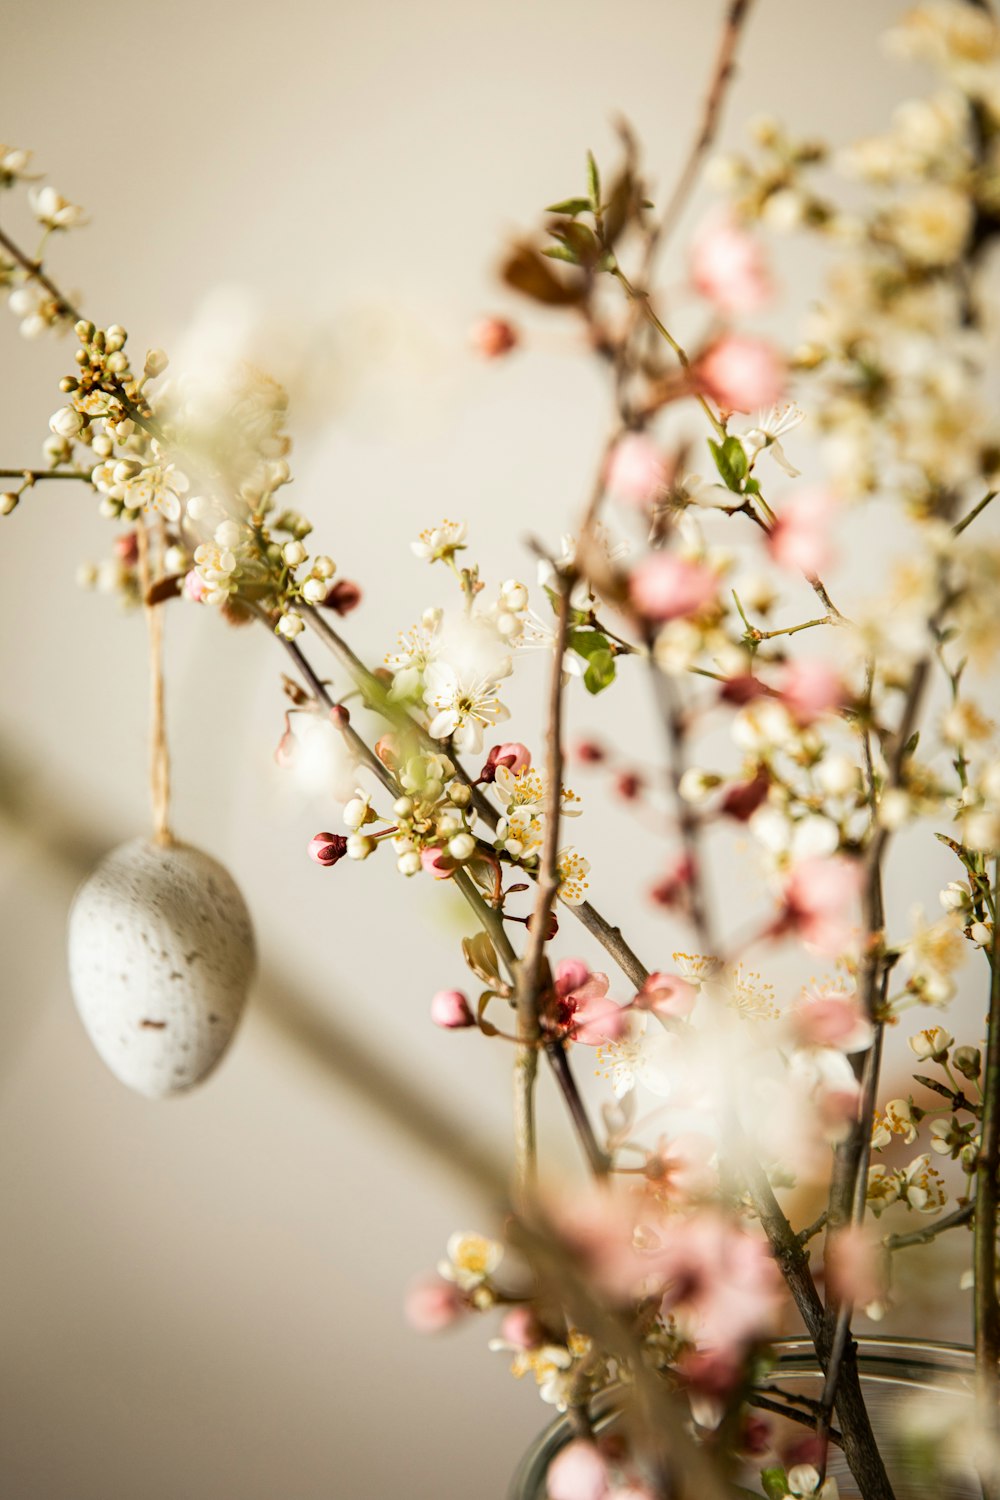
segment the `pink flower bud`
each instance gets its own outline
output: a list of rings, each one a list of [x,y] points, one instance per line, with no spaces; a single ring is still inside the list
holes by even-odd
[[[615,780],[615,791],[624,801],[633,801],[640,797],[643,787],[643,780],[637,773],[625,771],[620,773]]]
[[[431,1002],[431,1019],[437,1025],[446,1029],[457,1029],[475,1026],[475,1020],[465,996],[460,990],[441,990],[434,995]]]
[[[185,595],[194,602],[199,603],[204,601],[206,593],[204,582],[196,569],[192,569],[184,576],[183,587]]]
[[[406,1297],[404,1307],[406,1320],[415,1331],[422,1333],[435,1333],[455,1324],[468,1309],[456,1285],[440,1279],[421,1281],[411,1288]]]
[[[519,335],[515,326],[507,320],[492,315],[477,322],[470,331],[470,342],[473,349],[484,358],[490,360],[499,358],[511,352],[519,343]]]
[[[507,1344],[516,1349],[526,1351],[539,1347],[544,1342],[544,1334],[535,1315],[529,1307],[519,1306],[508,1311],[501,1322],[499,1331],[501,1339]]]
[[[286,714],[286,727],[274,753],[274,758],[277,765],[282,768],[287,768],[293,763],[298,746],[296,739],[288,722],[288,718]]]
[[[719,690],[720,701],[736,706],[742,706],[768,693],[767,687],[758,679],[749,674],[745,674],[727,679]]]
[[[330,708],[328,716],[330,721],[336,729],[344,730],[350,723],[350,714],[348,709],[343,704],[335,704]]]
[[[347,840],[344,836],[327,832],[320,832],[311,839],[308,848],[309,856],[317,863],[323,866],[333,866],[345,855],[347,847]]]
[[[700,389],[725,412],[749,412],[758,408],[767,408],[778,403],[784,392],[784,370],[778,353],[771,345],[761,339],[745,336],[727,335],[716,342],[701,356],[696,365],[696,375]]]
[[[400,764],[400,758],[398,742],[396,736],[391,733],[387,733],[379,738],[373,748],[377,757],[389,770],[396,770]]]
[[[322,602],[324,607],[332,610],[341,616],[345,616],[356,608],[360,603],[363,596],[359,586],[351,580],[341,579],[333,583]]]
[[[718,581],[716,573],[700,564],[687,561],[667,552],[655,552],[639,563],[630,575],[629,590],[632,603],[639,614],[652,621],[666,621],[695,613],[715,597]]]
[[[573,758],[583,764],[599,764],[607,757],[604,749],[594,741],[582,740],[576,745],[572,752]]]
[[[619,440],[609,455],[605,472],[605,484],[609,494],[616,499],[637,507],[646,508],[651,507],[664,491],[667,481],[667,468],[662,454],[651,438],[641,433],[628,433]]]
[[[593,1442],[577,1438],[561,1451],[550,1465],[546,1479],[546,1489],[549,1500],[604,1500],[608,1493],[608,1471],[605,1463]]]
[[[441,880],[451,878],[455,867],[454,861],[450,861],[444,849],[438,847],[421,849],[420,854],[422,867],[436,879]]]
[[[519,742],[509,742],[491,748],[479,777],[480,783],[491,784],[495,779],[497,769],[502,766],[511,771],[512,775],[517,775],[531,766],[531,754],[527,747]]]

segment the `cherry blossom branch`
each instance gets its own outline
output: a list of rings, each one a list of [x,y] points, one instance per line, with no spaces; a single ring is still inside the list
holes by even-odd
[[[22,479],[28,487],[37,483],[52,480],[71,480],[91,483],[91,475],[89,471],[62,470],[40,470],[28,468],[21,469],[13,468],[0,468],[0,479]]]
[[[518,969],[515,992],[519,1044],[514,1073],[518,1146],[517,1161],[517,1181],[522,1191],[533,1185],[536,1172],[534,1112],[534,1093],[540,1025],[539,1006],[546,984],[547,963],[545,953],[549,924],[559,885],[557,867],[563,775],[562,716],[563,705],[562,682],[572,580],[557,573],[558,605],[551,667],[546,742],[546,769],[548,804],[538,870],[536,895],[525,951]]]
[[[1000,1403],[1000,1308],[997,1296],[997,1247],[998,1169],[1000,1165],[1000,924],[994,923],[990,956],[990,996],[983,1092],[983,1113],[980,1152],[976,1172],[976,1206],[974,1228],[974,1331],[979,1419],[995,1439],[1000,1429],[998,1410]],[[984,1500],[996,1500],[1000,1492],[1000,1478],[984,1471],[982,1481]],[[993,874],[994,888],[1000,883],[1000,859],[994,858]]]
[[[752,0],[730,0],[725,17],[708,90],[705,97],[700,125],[687,159],[660,219],[650,233],[643,270],[643,280],[648,280],[656,250],[674,231],[695,185],[705,157],[717,134],[726,93],[734,75],[738,43],[752,5]]]
[[[0,245],[29,276],[46,290],[55,302],[60,313],[68,319],[74,322],[81,320],[82,315],[64,295],[46,273],[41,262],[28,256],[4,231],[0,229]]]
[[[974,1201],[970,1201],[953,1212],[919,1229],[903,1233],[897,1233],[886,1236],[883,1242],[884,1248],[890,1253],[906,1248],[930,1243],[942,1233],[954,1228],[970,1223],[975,1217],[976,1205]]]
[[[611,923],[589,902],[567,908],[605,949],[629,980],[639,989],[645,981],[649,972],[624,938],[619,927]],[[378,705],[385,703],[385,690],[379,681],[317,609],[310,608],[302,611],[302,618],[348,670],[362,691],[375,694]],[[500,816],[490,800],[456,759],[456,775],[471,791],[476,809],[491,828],[495,828]],[[424,729],[400,710],[400,715],[428,748],[440,749],[438,742],[432,741]]]

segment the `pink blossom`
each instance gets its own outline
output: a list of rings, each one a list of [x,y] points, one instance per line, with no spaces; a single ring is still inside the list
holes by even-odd
[[[661,1311],[676,1318],[700,1347],[721,1352],[738,1349],[770,1333],[781,1304],[781,1276],[764,1240],[749,1233],[715,1210],[704,1210],[684,1219],[672,1220],[665,1227],[661,1244],[655,1255],[657,1271],[666,1284]]]
[[[420,854],[422,867],[436,879],[441,880],[451,878],[455,867],[444,849],[437,847],[421,849]]]
[[[206,594],[206,587],[197,569],[192,569],[185,574],[183,582],[183,589],[186,596],[198,604],[204,601]]]
[[[771,557],[781,566],[800,571],[810,578],[815,577],[830,565],[833,555],[829,532],[838,510],[838,500],[828,490],[809,486],[798,491],[784,506],[773,528],[767,544]]]
[[[479,778],[480,782],[490,783],[495,780],[497,768],[503,767],[508,769],[514,777],[531,766],[531,752],[527,747],[519,742],[510,742],[490,748],[487,759]]]
[[[317,863],[325,867],[333,866],[346,854],[347,840],[344,836],[327,832],[320,832],[311,839],[308,848],[309,856]]]
[[[685,1019],[690,1015],[696,1001],[696,991],[693,986],[679,976],[655,971],[646,978],[633,1003],[636,1009],[650,1011],[662,1016]]]
[[[580,959],[565,959],[557,963],[554,974],[554,989],[558,1024],[569,1038],[585,1045],[598,1046],[621,1036],[627,1021],[627,1010],[606,996],[610,981],[604,973],[592,973]]]
[[[789,1024],[796,1045],[804,1047],[832,1047],[849,1054],[867,1049],[873,1041],[873,1029],[861,1012],[858,998],[855,994],[837,990],[826,989],[813,992],[805,991],[789,1013]]]
[[[772,288],[760,244],[727,213],[713,213],[696,230],[691,246],[690,267],[692,285],[725,315],[740,315],[756,312],[770,299]]]
[[[119,534],[114,540],[114,550],[119,559],[128,566],[134,565],[138,559],[138,534],[134,531]]]
[[[519,341],[519,335],[515,326],[507,320],[496,316],[491,316],[482,319],[475,324],[470,331],[469,337],[472,348],[485,359],[492,360],[504,356],[515,348]]]
[[[784,884],[785,908],[772,934],[797,933],[807,946],[822,954],[837,955],[848,945],[854,926],[854,908],[861,887],[862,873],[857,861],[845,856],[835,856],[828,858],[812,858],[801,861],[790,870]]]
[[[616,499],[640,508],[649,508],[662,493],[667,481],[667,467],[661,452],[653,440],[643,433],[633,432],[625,435],[616,443],[608,459],[605,472],[605,484],[609,493]]]
[[[465,995],[459,990],[440,990],[432,997],[430,1010],[432,1022],[445,1029],[467,1028],[476,1024]]]
[[[584,1439],[575,1439],[558,1454],[550,1466],[546,1478],[546,1490],[549,1500],[606,1500],[608,1493],[608,1471],[604,1460],[593,1443]]]
[[[807,726],[823,714],[839,711],[846,699],[846,690],[842,679],[835,669],[824,661],[813,659],[790,662],[782,669],[779,680],[779,696],[799,723]]]
[[[629,582],[629,591],[633,606],[646,620],[666,621],[695,613],[715,598],[718,582],[717,574],[699,563],[687,561],[669,552],[657,551],[646,557],[633,569]]]
[[[785,374],[781,358],[772,345],[758,338],[736,335],[726,335],[714,343],[697,361],[696,375],[700,389],[725,412],[749,412],[758,408],[767,408],[778,403],[784,392]]]
[[[440,1331],[456,1323],[468,1309],[459,1289],[453,1284],[439,1278],[420,1281],[410,1289],[406,1297],[404,1307],[406,1320],[415,1331],[422,1333],[432,1333]]]
[[[501,1321],[499,1333],[504,1344],[514,1349],[526,1351],[539,1347],[544,1342],[544,1334],[533,1311],[525,1306],[518,1306],[509,1310]]]
[[[377,740],[373,748],[378,758],[389,770],[396,770],[400,764],[400,751],[397,737],[391,733],[386,733]]]

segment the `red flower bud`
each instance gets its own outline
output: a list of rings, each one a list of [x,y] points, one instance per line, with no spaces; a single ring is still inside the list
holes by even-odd
[[[347,840],[344,836],[327,832],[320,832],[311,839],[308,848],[309,856],[317,863],[323,866],[333,866],[346,854]]]
[[[473,349],[485,359],[496,359],[508,354],[516,347],[519,341],[518,331],[508,320],[493,316],[481,320],[470,330],[470,341]]]
[[[441,990],[434,995],[431,1002],[431,1019],[437,1025],[446,1029],[457,1029],[475,1026],[475,1019],[464,994],[457,990]]]
[[[333,583],[322,603],[324,607],[328,608],[342,616],[348,614],[360,604],[362,597],[362,593],[358,585],[349,579],[341,579]]]

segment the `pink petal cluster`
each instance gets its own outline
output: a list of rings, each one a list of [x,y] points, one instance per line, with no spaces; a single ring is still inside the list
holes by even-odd
[[[432,1022],[445,1029],[457,1029],[466,1028],[476,1025],[475,1020],[466,997],[461,991],[452,989],[439,991],[432,997],[430,1009]]]
[[[801,861],[791,869],[785,879],[783,891],[785,907],[775,929],[775,934],[793,932],[816,952],[832,956],[839,954],[848,946],[855,926],[855,909],[862,882],[862,870],[857,860],[838,855],[828,858],[813,858]]]
[[[783,395],[785,384],[785,371],[782,359],[774,347],[762,339],[739,335],[726,335],[715,342],[698,359],[695,370],[699,389],[725,412],[748,412],[778,404]]]
[[[772,294],[772,286],[760,244],[724,210],[707,217],[695,232],[690,249],[690,274],[693,287],[726,315],[741,315],[756,312],[768,302]]]
[[[632,605],[641,616],[651,621],[667,621],[696,613],[715,598],[718,585],[717,574],[700,563],[688,561],[668,552],[658,551],[649,555],[634,568],[629,579],[629,592]]]
[[[838,712],[844,705],[847,695],[844,683],[838,672],[825,661],[801,659],[787,664],[780,673],[778,687],[779,697],[800,724],[808,725],[824,714]]]
[[[627,1023],[627,1009],[607,997],[609,981],[605,974],[592,972],[581,959],[564,959],[554,967],[554,985],[558,1024],[568,1038],[586,1045],[599,1046],[620,1037]]]
[[[788,1023],[795,1045],[803,1047],[831,1047],[848,1054],[868,1049],[873,1039],[873,1028],[863,1014],[856,994],[830,989],[822,989],[815,991],[805,991],[789,1012]]]
[[[736,1351],[773,1332],[775,1320],[782,1305],[782,1278],[764,1240],[749,1233],[715,1210],[705,1210],[682,1220],[671,1220],[664,1228],[661,1245],[656,1254],[657,1270],[666,1284],[662,1305],[663,1314],[677,1318],[700,1347],[721,1352]]]
[[[526,1351],[539,1347],[544,1341],[544,1332],[531,1308],[518,1306],[509,1310],[502,1319],[499,1330],[499,1335],[504,1344],[513,1349]]]
[[[648,976],[635,998],[633,1005],[638,1010],[652,1011],[659,1015],[684,1020],[691,1014],[696,1000],[696,991],[692,985],[679,976],[655,971]]]
[[[783,508],[773,528],[767,545],[772,558],[781,566],[803,572],[807,577],[814,578],[831,564],[833,553],[830,532],[839,508],[838,500],[830,491],[816,487],[807,487],[798,491]]]
[[[435,879],[441,880],[451,878],[454,872],[455,864],[442,847],[425,848],[420,851],[421,864],[424,870],[431,874]]]
[[[669,1140],[661,1140],[658,1148],[647,1164],[646,1175],[656,1186],[659,1193],[674,1202],[689,1204],[708,1199],[718,1188],[718,1173],[715,1165],[716,1143],[709,1137],[697,1132],[685,1132]]]
[[[440,1277],[417,1282],[408,1292],[404,1304],[405,1317],[410,1326],[419,1333],[434,1333],[451,1326],[461,1319],[468,1310],[465,1300],[457,1287]]]
[[[550,1466],[546,1478],[546,1490],[549,1500],[607,1500],[610,1478],[607,1466],[594,1443],[584,1439],[576,1439],[561,1450]]]
[[[615,499],[640,508],[649,508],[663,493],[667,480],[667,467],[662,454],[653,440],[643,433],[627,433],[615,445],[608,459],[605,472],[605,484],[608,492]]]

